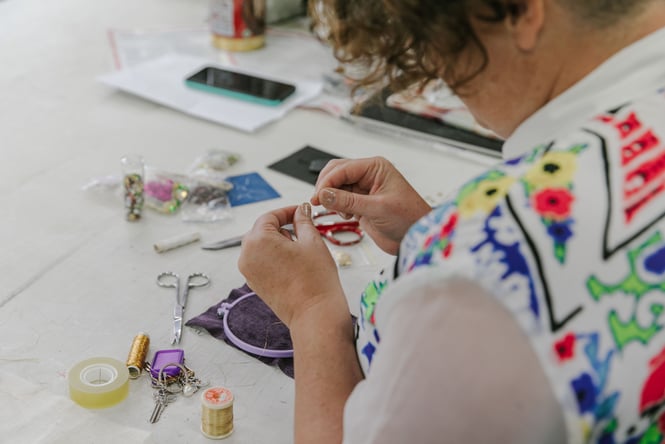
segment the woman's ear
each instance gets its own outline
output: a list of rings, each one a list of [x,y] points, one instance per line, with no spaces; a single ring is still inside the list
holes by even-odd
[[[506,5],[507,9],[506,25],[513,36],[516,46],[522,51],[530,51],[535,48],[540,34],[545,24],[546,5],[544,4],[549,0],[508,0]]]

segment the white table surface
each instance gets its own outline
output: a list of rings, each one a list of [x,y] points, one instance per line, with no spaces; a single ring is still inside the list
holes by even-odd
[[[94,80],[112,68],[106,32],[108,28],[202,24],[206,18],[206,0],[117,0],[108,2],[79,0],[0,0],[0,302],[0,394],[11,399],[16,378],[39,387],[46,396],[65,398],[67,408],[84,416],[94,430],[95,423],[127,427],[143,432],[145,442],[210,442],[201,435],[199,398],[182,398],[167,407],[160,421],[152,426],[147,420],[154,405],[146,376],[130,381],[129,399],[109,409],[89,411],[74,404],[68,397],[67,370],[79,361],[98,355],[125,361],[133,337],[141,330],[151,335],[151,351],[169,347],[172,292],[155,286],[158,273],[169,270],[185,275],[202,271],[212,278],[212,286],[191,291],[185,319],[201,313],[244,282],[236,266],[239,250],[203,251],[195,244],[158,255],[152,243],[187,231],[199,230],[206,242],[245,232],[258,215],[270,209],[308,200],[314,187],[267,169],[266,165],[308,144],[344,157],[385,156],[397,166],[422,194],[437,198],[484,168],[481,164],[448,156],[418,143],[367,133],[322,112],[301,109],[251,135],[203,121],[113,90]],[[93,177],[119,173],[119,158],[126,153],[141,153],[149,164],[173,171],[183,171],[195,157],[214,147],[241,153],[243,160],[230,173],[259,172],[284,197],[234,208],[232,221],[208,225],[186,225],[176,216],[164,216],[146,209],[139,223],[125,222],[122,202],[115,194],[83,192],[80,188]],[[188,365],[203,379],[229,388],[235,395],[235,430],[226,443],[292,443],[294,382],[275,368],[263,364],[216,339],[185,327],[182,342]],[[38,424],[21,409],[0,409],[0,423],[23,423],[65,433],[72,415],[41,415]],[[340,271],[353,310],[364,280],[387,258],[381,256],[375,262]],[[83,442],[106,442],[103,436],[78,437]],[[19,442],[2,435],[0,442]]]

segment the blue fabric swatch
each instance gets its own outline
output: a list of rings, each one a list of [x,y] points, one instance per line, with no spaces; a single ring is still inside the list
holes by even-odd
[[[250,173],[248,174],[228,177],[224,179],[233,184],[233,188],[228,194],[230,204],[232,207],[281,197],[281,195],[257,173]]]

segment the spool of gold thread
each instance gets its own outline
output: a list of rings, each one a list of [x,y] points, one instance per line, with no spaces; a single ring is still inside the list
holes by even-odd
[[[222,387],[213,387],[204,391],[201,396],[202,408],[202,417],[201,430],[203,435],[210,439],[222,439],[228,437],[233,431],[233,405],[234,397],[230,390]]]
[[[144,368],[150,341],[149,337],[146,333],[140,332],[135,337],[132,343],[131,348],[126,363],[127,368],[129,372],[129,376],[132,380],[138,378]]]
[[[265,44],[265,36],[262,35],[244,38],[237,38],[222,36],[213,33],[212,38],[212,43],[216,48],[233,52],[251,51],[263,47]]]

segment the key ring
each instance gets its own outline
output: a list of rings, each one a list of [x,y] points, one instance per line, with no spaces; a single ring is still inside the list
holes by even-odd
[[[162,378],[165,369],[169,367],[177,367],[180,369],[180,373],[178,376],[174,376],[175,380],[179,381],[179,375],[184,375],[187,379],[189,377],[188,370],[185,366],[181,364],[176,362],[172,362],[165,365],[160,368],[158,375],[158,383],[166,385],[167,378]]]

